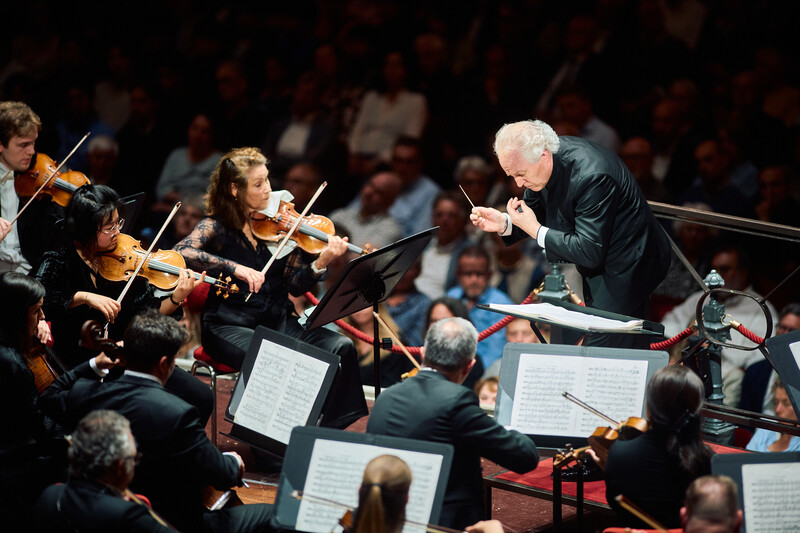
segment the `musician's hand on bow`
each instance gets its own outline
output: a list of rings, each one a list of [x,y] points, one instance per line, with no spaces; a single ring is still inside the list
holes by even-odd
[[[7,220],[1,217],[0,218],[0,242],[7,236],[10,231],[12,227],[11,223]]]
[[[196,279],[196,273],[190,269],[180,269],[179,278],[178,283],[174,290],[172,297],[175,302],[182,302],[198,285],[202,284],[205,278],[206,272],[204,271],[200,277]]]
[[[112,323],[118,314],[121,308],[121,304],[112,298],[102,295],[90,292],[79,292],[73,298],[73,303],[77,299],[77,304],[85,303],[86,305],[103,313],[105,320]],[[78,296],[83,295],[82,299]]]
[[[237,265],[233,275],[247,283],[249,293],[257,293],[260,289],[266,277],[261,272],[245,266],[243,265]]]
[[[109,356],[104,352],[100,352],[94,359],[96,367],[102,370],[109,370],[117,366],[123,366],[122,360],[118,357],[113,358]],[[116,345],[121,347],[123,345],[123,341],[119,340]]]
[[[470,215],[470,219],[472,223],[483,231],[501,233],[505,230],[507,221],[505,215],[499,211],[492,208],[479,206],[473,208]]]
[[[336,258],[345,254],[348,250],[348,237],[342,238],[331,234],[328,238],[328,243],[315,261],[316,268],[321,270],[327,268],[328,264]]]
[[[537,237],[539,229],[541,226],[534,212],[524,201],[514,197],[509,200],[507,204],[507,212],[511,220],[512,224],[520,228],[533,238]]]

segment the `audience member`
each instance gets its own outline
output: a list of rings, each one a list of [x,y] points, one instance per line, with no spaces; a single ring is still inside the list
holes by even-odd
[[[211,173],[221,158],[221,153],[215,148],[213,127],[210,117],[203,113],[198,113],[192,118],[187,130],[187,145],[173,150],[167,158],[157,183],[155,191],[157,200],[171,206],[176,202],[189,195],[203,195],[207,190]]]
[[[480,330],[484,330],[503,318],[500,314],[476,307],[477,304],[485,305],[490,303],[501,304],[513,304],[508,295],[497,289],[489,286],[489,279],[491,275],[490,258],[486,250],[478,246],[471,246],[461,251],[457,257],[457,274],[458,286],[454,287],[447,292],[447,296],[453,297],[461,300],[467,305],[471,322]],[[477,351],[483,363],[484,368],[489,368],[494,362],[502,357],[505,340],[499,331],[478,343]]]
[[[455,184],[461,188],[473,204],[478,205],[485,205],[491,188],[494,175],[494,171],[492,167],[482,156],[475,155],[461,157],[456,164],[454,175]]]
[[[774,414],[773,405],[774,397],[773,393],[775,384],[779,379],[770,362],[765,359],[753,364],[746,369],[743,379],[741,396],[738,406],[739,408],[758,413]],[[791,303],[782,308],[776,328],[775,335],[782,335],[800,329],[800,303]]]
[[[695,150],[695,155],[700,182],[695,184],[678,197],[679,203],[700,202],[708,204],[715,212],[742,217],[752,217],[752,204],[731,181],[728,155],[723,152],[719,141],[715,139],[709,139],[698,144]]]
[[[537,467],[539,455],[535,445],[526,435],[505,429],[482,411],[473,391],[460,386],[474,365],[477,331],[468,321],[460,318],[450,318],[434,323],[426,335],[423,368],[417,375],[383,391],[376,400],[367,423],[367,432],[379,434],[454,444],[454,455],[440,519],[441,526],[461,529],[484,518],[482,501],[483,493],[480,457],[484,457],[516,472],[526,472]]]
[[[697,478],[689,487],[686,492],[685,505],[680,511],[681,523],[684,533],[739,533],[743,520],[743,512],[738,508],[737,487],[734,481],[726,476],[714,476],[708,475]]]
[[[64,113],[61,119],[55,125],[59,143],[55,153],[51,154],[56,161],[62,161],[78,144],[87,132],[91,133],[91,138],[101,135],[112,136],[116,133],[114,129],[100,121],[94,108],[93,88],[90,83],[80,80],[67,80],[65,98]],[[88,143],[83,143],[71,156],[67,163],[66,168],[80,171],[85,173],[89,170],[87,161]]]
[[[711,261],[711,266],[723,279],[725,283],[724,288],[745,292],[757,298],[761,297],[754,290],[750,281],[750,263],[746,253],[734,245],[723,245],[716,250]],[[761,355],[756,351],[748,351],[724,347],[721,351],[721,357],[724,403],[733,406],[738,405],[745,368],[756,362]],[[735,295],[720,295],[719,300],[725,307],[725,312],[730,316],[758,335],[763,335],[766,329],[766,319],[759,306],[748,297]],[[667,313],[661,321],[665,328],[665,337],[670,338],[686,328],[696,319],[696,305],[703,292],[699,290]],[[754,347],[754,343],[732,328],[730,332],[731,336],[731,343]],[[771,303],[767,302],[767,306],[772,315],[774,324],[777,313]]]
[[[318,167],[309,162],[300,162],[289,168],[284,178],[283,184],[283,188],[292,194],[294,198],[293,202],[297,211],[302,212],[323,182],[322,175]],[[315,213],[328,212],[320,209],[321,203],[321,198],[312,207],[311,212]],[[273,188],[275,190],[279,190],[280,181],[276,181]],[[271,184],[273,181],[272,176],[270,176]]]
[[[526,241],[519,241],[506,245],[498,234],[493,233],[488,235],[487,249],[491,252],[492,262],[490,285],[507,294],[514,303],[521,303],[542,281],[544,276],[548,273],[550,266],[545,257],[542,249],[537,246],[526,246]],[[497,206],[498,211],[505,211],[505,206]]]
[[[478,381],[474,388],[475,394],[478,396],[479,402],[482,408],[490,407],[494,409],[498,390],[498,383],[499,381],[497,376],[489,376],[491,377],[484,378]]]
[[[620,150],[620,157],[630,171],[648,201],[667,203],[671,201],[672,196],[662,183],[655,178],[653,174],[654,155],[650,141],[643,137],[630,137],[622,146]]]
[[[216,70],[216,82],[218,101],[218,108],[213,118],[217,148],[224,152],[236,147],[250,146],[262,138],[263,132],[262,118],[255,103],[251,98],[249,82],[246,70],[240,62],[232,60],[221,61]]]
[[[292,102],[288,116],[281,117],[272,123],[261,148],[270,161],[270,168],[276,180],[283,181],[285,174],[292,165],[302,161],[309,161],[321,168],[329,168],[333,157],[335,137],[334,125],[322,111],[319,102],[319,85],[312,73],[306,73],[299,78],[292,92]]]
[[[402,229],[395,219],[388,215],[388,211],[399,194],[402,184],[400,178],[396,173],[388,171],[379,171],[367,180],[360,192],[360,207],[347,207],[334,210],[329,217],[334,224],[344,224],[349,230],[350,242],[359,247],[363,247],[369,243],[373,249],[382,248],[399,240],[402,236]]]
[[[408,268],[406,273],[398,282],[386,301],[389,312],[394,319],[401,331],[401,338],[406,345],[415,347],[422,346],[426,316],[431,304],[431,300],[416,289],[415,282],[421,271],[421,264],[418,260]]]
[[[695,142],[689,135],[690,125],[681,113],[679,105],[672,99],[668,97],[657,102],[652,110],[652,119],[651,123],[652,135],[653,161],[652,172],[656,180],[663,184],[673,197],[681,195],[691,184],[696,174],[696,162],[694,156]]]
[[[112,531],[137,531],[160,532],[175,531],[169,524],[128,488],[134,476],[135,466],[141,459],[128,419],[113,410],[96,410],[83,417],[72,433],[68,453],[70,465],[70,476],[67,483],[50,486],[40,497],[33,517],[39,530],[60,532],[75,531],[95,532]]]
[[[390,158],[395,142],[402,136],[421,138],[427,117],[427,103],[424,95],[409,90],[407,84],[407,66],[402,54],[396,51],[391,51],[384,56],[381,90],[371,90],[365,94],[355,122],[348,138],[348,147],[350,158],[350,173],[356,176],[366,176],[374,172],[376,166],[381,160],[386,161]]]
[[[506,343],[523,343],[530,344],[535,343],[537,344],[541,342],[531,326],[531,322],[525,319],[515,318],[504,327]],[[484,377],[498,377],[500,373],[502,357],[495,360],[492,364],[488,366],[484,372]],[[537,327],[546,341],[549,340],[549,324],[537,323]]]
[[[104,135],[100,135],[92,138],[88,141],[87,156],[87,176],[93,184],[100,185],[107,185],[115,180],[116,174],[116,168],[119,155],[119,144],[110,136]]]
[[[757,452],[786,452],[800,451],[800,438],[787,433],[780,433],[758,427],[747,445],[746,449]],[[793,420],[798,420],[794,407],[787,393],[786,387],[780,379],[777,379],[771,389],[773,400],[773,409],[776,416],[782,418]]]
[[[402,181],[402,188],[400,194],[390,208],[389,213],[402,227],[404,236],[415,234],[432,227],[432,217],[435,199],[440,190],[439,186],[429,177],[423,173],[424,162],[420,140],[410,137],[399,137],[392,152],[391,163],[393,169],[400,177]]]
[[[702,439],[700,410],[705,399],[704,384],[693,371],[684,366],[672,365],[658,370],[651,378],[646,390],[646,407],[649,429],[638,437],[628,440],[619,440],[609,449],[605,469],[606,499],[617,514],[619,525],[634,527],[647,527],[643,522],[620,507],[614,498],[621,493],[635,499],[636,505],[664,526],[670,528],[679,527],[681,509],[688,486],[696,478],[710,473],[712,452]]]
[[[584,89],[576,86],[570,86],[561,90],[557,98],[559,114],[560,118],[575,126],[578,130],[580,137],[599,144],[616,153],[620,150],[620,139],[615,129],[607,123],[595,115],[589,97]]]
[[[757,203],[755,208],[756,216],[759,220],[796,227],[800,226],[800,205],[794,195],[790,181],[790,169],[785,166],[767,166],[758,173],[758,192]]]

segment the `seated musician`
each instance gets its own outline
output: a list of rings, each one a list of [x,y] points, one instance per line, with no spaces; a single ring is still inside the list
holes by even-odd
[[[0,403],[3,415],[3,429],[0,433],[0,522],[13,530],[15,521],[21,518],[27,520],[27,511],[31,511],[38,495],[48,484],[65,478],[65,461],[57,459],[63,456],[65,445],[53,423],[44,416],[38,406],[39,398],[33,373],[29,368],[26,357],[34,347],[38,324],[43,317],[42,300],[45,293],[43,286],[34,279],[17,272],[0,273],[0,373]]]
[[[739,533],[743,522],[743,512],[738,508],[737,487],[734,481],[730,477],[719,475],[715,476],[707,475],[696,479],[689,487],[686,494],[686,504],[680,511],[681,521],[684,533]]]
[[[705,397],[702,381],[695,373],[686,367],[674,365],[662,368],[653,375],[646,389],[646,409],[649,429],[636,438],[615,442],[609,450],[605,471],[607,502],[615,509],[620,525],[635,527],[648,527],[620,507],[614,498],[620,494],[625,496],[667,528],[680,528],[680,512],[688,485],[698,477],[710,473],[710,459],[713,452],[702,440],[700,411]]]
[[[181,270],[179,283],[172,294],[157,296],[145,277],[136,278],[120,304],[116,301],[124,287],[124,282],[105,280],[97,262],[101,253],[115,250],[123,221],[118,210],[121,206],[119,195],[111,188],[101,185],[86,185],[76,191],[65,209],[65,227],[70,245],[45,254],[35,274],[46,288],[43,309],[52,325],[55,352],[67,367],[72,368],[96,355],[99,351],[79,346],[81,328],[88,319],[110,324],[107,336],[112,339],[120,339],[132,317],[143,309],[156,308],[162,313],[179,315],[178,308],[185,298],[201,281],[194,280],[191,271]],[[203,421],[208,420],[212,410],[213,398],[208,387],[181,369],[176,369],[167,385],[167,389],[197,407]]]
[[[347,529],[348,533],[400,533],[405,525],[405,511],[413,475],[407,464],[401,459],[392,455],[381,455],[371,460],[365,468],[359,492],[358,506],[354,512],[352,525]],[[467,533],[503,533],[503,527],[498,520],[480,521],[466,528]],[[431,524],[426,529],[432,533],[447,531]]]
[[[221,453],[208,439],[196,410],[189,404],[167,392],[164,387],[175,366],[175,355],[186,339],[188,333],[178,322],[151,309],[135,317],[125,332],[123,353],[127,367],[124,374],[116,380],[101,383],[96,375],[82,366],[62,375],[41,396],[42,409],[69,430],[73,429],[81,418],[92,410],[109,409],[117,411],[130,421],[132,433],[142,454],[141,463],[130,486],[131,490],[149,497],[155,510],[177,529],[183,531],[259,531],[267,524],[272,512],[271,506],[259,504],[245,505],[218,511],[207,511],[202,503],[202,492],[208,484],[222,491],[240,484],[244,470],[244,463],[237,453]]]
[[[344,427],[367,413],[358,373],[356,353],[352,341],[323,327],[305,331],[298,322],[288,295],[299,296],[310,290],[322,278],[329,263],[347,252],[347,240],[329,235],[329,243],[315,259],[298,248],[277,258],[264,276],[261,272],[277,248],[254,233],[252,215],[266,208],[272,191],[268,178],[267,160],[258,148],[236,148],[225,154],[211,175],[206,203],[209,216],[200,221],[191,233],[173,248],[185,257],[188,265],[198,270],[207,270],[210,275],[224,274],[239,279],[241,291],[226,298],[209,292],[203,315],[202,342],[205,349],[216,360],[236,369],[241,367],[256,327],[262,325],[302,340],[341,357],[342,380],[335,384],[331,394],[338,399],[338,412],[323,411],[328,425]]]
[[[527,472],[537,467],[539,456],[535,443],[528,437],[518,432],[507,430],[483,412],[473,391],[461,385],[474,365],[478,334],[473,325],[463,318],[446,318],[433,323],[425,337],[423,368],[417,375],[383,391],[375,402],[367,423],[367,432],[452,444],[455,449],[441,516],[441,525],[461,529],[483,518],[481,460],[484,457],[516,472]]]
[[[69,482],[50,486],[38,500],[35,516],[38,530],[52,532],[71,532],[144,531],[156,533],[176,531],[144,502],[128,490],[139,457],[136,444],[130,429],[130,422],[123,416],[111,410],[92,411],[82,419],[71,435],[71,442],[68,452],[70,467]]]
[[[780,433],[758,427],[746,447],[749,450],[759,452],[789,452],[800,451],[800,437],[785,433]],[[793,420],[798,419],[793,406],[782,381],[778,379],[773,386],[772,390],[774,410],[776,416]]]

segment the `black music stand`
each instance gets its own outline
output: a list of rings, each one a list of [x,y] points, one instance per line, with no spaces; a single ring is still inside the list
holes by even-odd
[[[370,306],[377,313],[379,303],[386,299],[399,281],[427,246],[439,228],[435,227],[405,238],[390,245],[350,261],[342,274],[331,289],[327,291],[304,325],[307,330],[317,328]],[[374,342],[375,398],[379,396],[381,384],[379,322],[373,317],[374,329]]]

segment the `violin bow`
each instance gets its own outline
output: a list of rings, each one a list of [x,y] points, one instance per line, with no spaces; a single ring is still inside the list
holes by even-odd
[[[568,392],[565,392],[561,394],[563,397],[595,415],[601,418],[610,424],[617,426],[620,424],[606,415],[582,401]]]
[[[152,241],[141,262],[137,264],[136,268],[123,289],[116,301],[121,304],[124,297],[138,274],[143,266],[148,260],[153,250],[165,229],[181,206],[181,202],[177,202],[157,234]]]
[[[657,521],[636,505],[629,499],[620,493],[615,499],[623,508],[647,524],[651,528],[661,532],[667,532],[667,529]]]
[[[289,240],[301,223],[313,204],[327,185],[327,182],[323,182],[307,204],[300,215],[280,243],[278,247],[262,270],[260,274],[265,275]],[[253,293],[249,292],[244,302],[248,302]]]
[[[61,162],[52,173],[29,199],[25,205],[19,210],[17,214],[9,224],[14,224],[21,215],[38,195],[50,182],[58,173],[59,171],[89,136],[91,132],[87,132],[84,136],[75,146],[71,151]]]
[[[394,341],[400,347],[403,352],[413,364],[417,370],[421,370],[421,365],[410,353],[394,332],[389,326],[382,318],[377,312],[373,311],[373,315],[380,323],[387,330]]]

